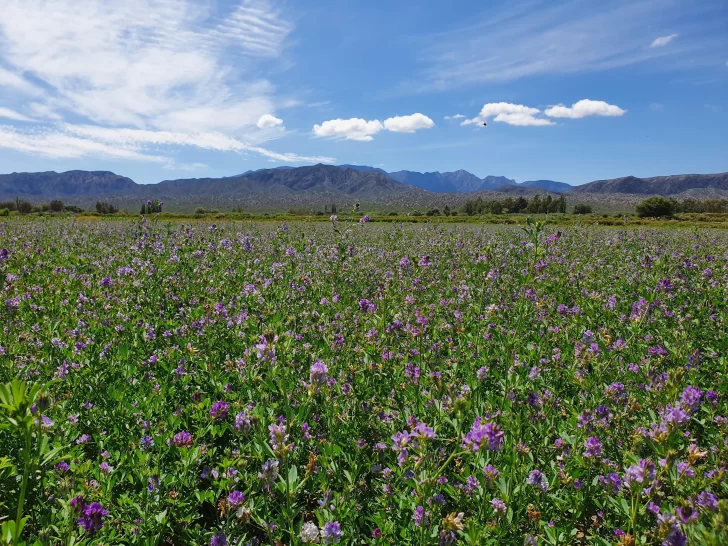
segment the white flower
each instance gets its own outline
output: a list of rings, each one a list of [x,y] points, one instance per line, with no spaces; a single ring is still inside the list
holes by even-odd
[[[302,527],[300,534],[301,541],[306,544],[319,544],[319,531],[317,526],[313,523],[307,521]]]

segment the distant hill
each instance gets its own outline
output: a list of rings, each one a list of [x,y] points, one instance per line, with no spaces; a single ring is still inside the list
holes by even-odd
[[[416,186],[438,193],[454,193],[493,190],[505,185],[515,184],[515,181],[504,177],[491,176],[481,179],[468,171],[462,170],[451,172],[429,172],[423,173],[405,170],[388,173],[391,178],[399,182]]]
[[[626,177],[612,180],[602,180],[576,187],[550,180],[537,180],[519,184],[505,177],[489,176],[482,179],[466,171],[423,173],[412,171],[385,172],[378,168],[357,166],[338,166],[318,164],[304,167],[282,167],[252,171],[229,177],[168,180],[155,184],[137,184],[129,178],[105,171],[83,171],[0,174],[0,201],[13,200],[17,197],[38,203],[58,199],[70,204],[92,209],[97,200],[109,201],[123,209],[134,211],[148,199],[159,199],[165,203],[165,210],[188,211],[201,207],[222,210],[240,207],[246,210],[276,211],[292,209],[321,210],[333,203],[343,211],[357,202],[381,210],[426,209],[433,207],[458,207],[473,198],[494,199],[548,192],[566,192],[568,202],[592,203],[607,209],[632,207],[647,195],[666,195],[681,199],[728,198],[728,173],[707,175],[684,175],[647,178]]]
[[[106,171],[85,171],[75,170],[61,173],[52,171],[32,173],[15,173],[0,175],[0,195],[7,197],[19,197],[34,200],[64,197],[75,197],[97,195],[123,195],[132,194],[137,191],[138,185],[129,178]]]
[[[570,191],[574,193],[609,194],[619,193],[624,194],[655,195],[671,196],[689,192],[693,195],[698,194],[716,194],[709,190],[728,191],[728,173],[720,173],[718,174],[696,174],[661,176],[646,178],[639,178],[630,176],[608,180],[599,180],[575,187]],[[706,190],[700,193],[695,190]]]
[[[566,183],[549,180],[536,180],[534,181],[526,181],[518,184],[519,186],[529,188],[541,188],[551,192],[564,193],[574,190],[574,186]]]

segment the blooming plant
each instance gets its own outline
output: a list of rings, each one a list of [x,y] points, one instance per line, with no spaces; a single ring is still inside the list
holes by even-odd
[[[728,234],[723,232],[572,228],[557,232],[544,223],[530,221],[525,228],[377,224],[357,208],[321,224],[219,223],[214,226],[115,221],[94,223],[8,221],[0,232],[0,545],[292,545],[296,544],[403,545],[629,545],[728,544],[728,330]]]

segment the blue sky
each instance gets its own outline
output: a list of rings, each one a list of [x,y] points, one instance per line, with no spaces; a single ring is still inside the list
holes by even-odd
[[[724,0],[486,1],[412,2],[329,0],[304,1],[241,0],[5,0],[0,3],[0,172],[83,169],[115,171],[142,183],[185,177],[227,176],[251,169],[321,162],[367,164],[390,170],[443,171],[465,169],[479,175],[504,175],[520,181],[543,178],[578,184],[601,178],[728,171],[728,4]]]

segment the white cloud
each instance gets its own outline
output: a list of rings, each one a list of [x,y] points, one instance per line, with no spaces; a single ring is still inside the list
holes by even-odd
[[[32,84],[20,75],[4,68],[0,67],[0,87],[11,88],[28,95],[37,95],[41,93],[41,90],[36,86]]]
[[[268,130],[283,123],[269,113],[275,111],[275,87],[264,79],[251,78],[263,60],[267,67],[282,55],[294,25],[277,6],[279,0],[236,0],[232,4],[189,0],[59,0],[0,0],[0,66],[0,93],[5,99],[7,87],[20,98],[16,103],[8,102],[7,107],[23,106],[33,117],[51,122],[66,119],[81,119],[86,134],[70,126],[47,126],[43,132],[31,133],[4,128],[2,147],[60,157],[96,156],[146,160],[153,156],[145,148],[172,144],[176,141],[207,149],[257,153],[279,161],[329,161],[333,158],[274,152],[258,145],[281,134]],[[2,116],[21,122],[20,113],[8,110]]]
[[[108,159],[117,159],[165,163],[169,160],[166,157],[146,154],[135,150],[76,137],[65,133],[55,132],[22,133],[9,126],[0,126],[0,148],[4,148],[29,153],[55,158],[63,158],[74,159],[92,156]]]
[[[603,101],[596,101],[587,99],[583,99],[575,103],[570,107],[559,105],[547,108],[544,112],[547,116],[557,118],[570,118],[575,119],[590,116],[623,116],[627,111],[615,105],[611,105]]]
[[[676,38],[678,37],[678,34],[673,34],[669,35],[656,38],[651,44],[650,48],[654,48],[666,46]]]
[[[462,119],[466,117],[465,115],[459,114],[455,114],[457,115],[449,116],[444,116],[444,119],[447,120],[453,120]]]
[[[369,121],[359,118],[352,118],[348,119],[337,119],[325,121],[321,124],[315,124],[313,130],[315,135],[321,137],[329,137],[360,141],[369,141],[373,140],[373,135],[384,129],[383,124],[378,120]]]
[[[71,158],[94,157],[156,162],[174,166],[175,162],[169,157],[148,152],[151,148],[156,149],[173,146],[189,146],[212,151],[246,153],[255,153],[277,161],[293,163],[333,163],[336,159],[325,156],[305,156],[292,153],[280,153],[258,146],[249,144],[238,139],[219,133],[199,133],[195,134],[163,131],[106,128],[97,126],[65,124],[57,128],[28,132],[22,132],[11,126],[0,126],[0,148],[4,148],[58,158]]]
[[[489,103],[485,104],[478,115],[474,118],[463,121],[461,125],[481,124],[491,118],[495,121],[504,123],[515,126],[542,126],[555,125],[552,121],[542,118],[535,117],[541,113],[539,109],[522,105],[503,102],[497,103]]]
[[[259,129],[268,129],[284,125],[283,124],[283,120],[274,116],[270,114],[263,114],[258,120],[257,124],[256,124]]]
[[[16,121],[33,122],[35,120],[17,112],[11,109],[3,107],[0,107],[0,118],[4,118]]]
[[[397,116],[389,118],[384,121],[384,126],[388,131],[397,132],[413,133],[420,129],[428,129],[434,126],[433,120],[426,116],[420,113],[416,113],[408,116]]]
[[[420,113],[416,113],[408,116],[398,116],[387,118],[383,123],[376,119],[369,121],[361,118],[339,119],[330,120],[314,125],[313,131],[316,136],[361,141],[372,141],[374,135],[384,130],[401,133],[413,133],[418,130],[431,128],[435,125],[431,118]]]
[[[120,146],[129,149],[142,149],[146,146],[190,146],[209,150],[225,152],[252,152],[275,160],[291,162],[317,162],[328,163],[335,162],[334,158],[323,156],[306,156],[290,153],[278,153],[259,146],[256,146],[218,132],[185,133],[181,132],[155,131],[136,129],[117,129],[67,124],[63,127],[65,132],[77,136]]]
[[[652,61],[652,68],[675,69],[685,67],[708,66],[724,61],[725,15],[720,2],[694,2],[690,4],[685,0],[612,0],[595,4],[594,0],[571,0],[564,2],[533,1],[524,2],[502,2],[500,7],[471,11],[462,26],[419,36],[421,46],[418,56],[425,68],[414,80],[400,81],[390,95],[398,96],[420,92],[437,91],[487,82],[504,82],[535,76],[603,71]],[[669,48],[645,48],[645,23],[658,20],[664,25],[680,25],[692,39],[673,43]]]

